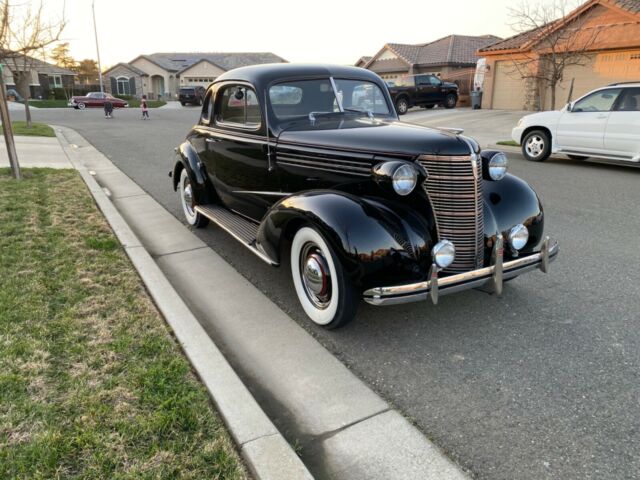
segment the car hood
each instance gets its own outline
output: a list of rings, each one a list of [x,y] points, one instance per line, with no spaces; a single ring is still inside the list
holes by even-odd
[[[543,112],[538,112],[533,114],[525,115],[522,119],[524,125],[555,125],[558,121],[563,112],[561,111],[547,111]]]
[[[343,118],[339,120],[333,119],[329,120],[319,119],[312,126],[308,120],[289,127],[278,135],[278,143],[296,144],[342,150],[359,151],[381,154],[412,156],[423,154],[458,155],[469,155],[472,147],[476,152],[478,148],[476,141],[441,130],[393,121],[372,120],[363,118],[347,119]]]

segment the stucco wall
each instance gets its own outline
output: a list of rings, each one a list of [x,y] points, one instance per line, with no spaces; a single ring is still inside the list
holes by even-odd
[[[136,90],[134,96],[139,98],[142,94],[146,93],[146,89],[148,88],[147,81],[147,77],[143,78],[130,70],[123,66],[117,66],[106,73],[108,74],[103,77],[105,90],[110,93],[115,95],[119,92],[111,92],[111,78],[115,78],[124,77],[129,79],[131,78],[135,78],[135,88]]]
[[[196,85],[207,86],[220,75],[225,72],[224,70],[208,62],[201,62],[194,65],[180,74],[180,78],[179,80],[180,86],[192,86]]]
[[[154,85],[154,81],[148,81],[148,85],[144,92],[152,97],[160,95],[164,96],[169,95],[173,98],[175,95],[175,85],[172,85],[171,78],[174,75],[152,62],[144,58],[139,58],[129,64],[131,64],[149,75],[149,79],[156,75],[161,76],[164,80],[164,91],[158,92]]]

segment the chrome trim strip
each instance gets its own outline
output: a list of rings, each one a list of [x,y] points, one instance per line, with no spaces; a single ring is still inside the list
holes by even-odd
[[[364,300],[368,303],[374,305],[389,305],[424,300],[428,298],[432,287],[431,280],[423,282],[404,285],[384,287],[377,287],[366,290],[363,294]],[[438,296],[443,295],[481,286],[488,282],[492,282],[495,269],[495,265],[475,270],[437,279]],[[503,263],[503,270],[502,279],[505,280],[537,268],[541,269],[541,261],[547,256],[550,262],[555,260],[559,251],[559,246],[556,240],[549,240],[549,242],[543,242],[543,251],[534,254]]]
[[[233,193],[238,194],[252,194],[256,195],[273,196],[283,196],[281,197],[292,195],[292,193],[286,192],[281,192],[259,191],[248,191],[240,190],[238,191],[233,191]]]

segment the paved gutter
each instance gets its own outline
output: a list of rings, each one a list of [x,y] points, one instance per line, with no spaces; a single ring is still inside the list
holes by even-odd
[[[300,446],[303,461],[317,478],[346,479],[465,479],[467,475],[399,413],[392,408],[272,302],[73,130],[57,127],[56,131],[65,150],[85,179],[103,212],[117,213],[119,219],[113,228],[121,232],[122,242],[130,255],[143,255],[145,261],[131,260],[154,272],[148,282],[163,285],[154,298],[159,304],[165,301],[164,292],[175,302],[180,302],[179,314],[193,319],[192,311],[202,326],[193,326],[192,339],[209,345],[220,355],[206,333],[211,336],[288,441]],[[238,441],[245,458],[262,458],[253,451],[265,439],[282,439],[279,433],[269,433],[265,419],[261,419],[264,433],[255,440]],[[225,391],[214,378],[206,383],[234,437],[233,415],[224,416],[225,402],[215,400],[214,389]],[[204,375],[219,375],[214,366],[206,364],[207,354],[197,355]],[[94,172],[101,190],[89,174],[89,170]],[[302,478],[306,477],[263,477],[258,478]],[[105,188],[109,192],[110,202],[104,194]],[[183,344],[188,356],[189,347]]]

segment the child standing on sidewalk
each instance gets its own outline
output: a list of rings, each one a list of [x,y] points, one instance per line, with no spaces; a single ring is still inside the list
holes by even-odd
[[[142,120],[146,120],[150,119],[148,111],[147,99],[146,95],[142,95],[141,101],[140,105],[142,110]]]

